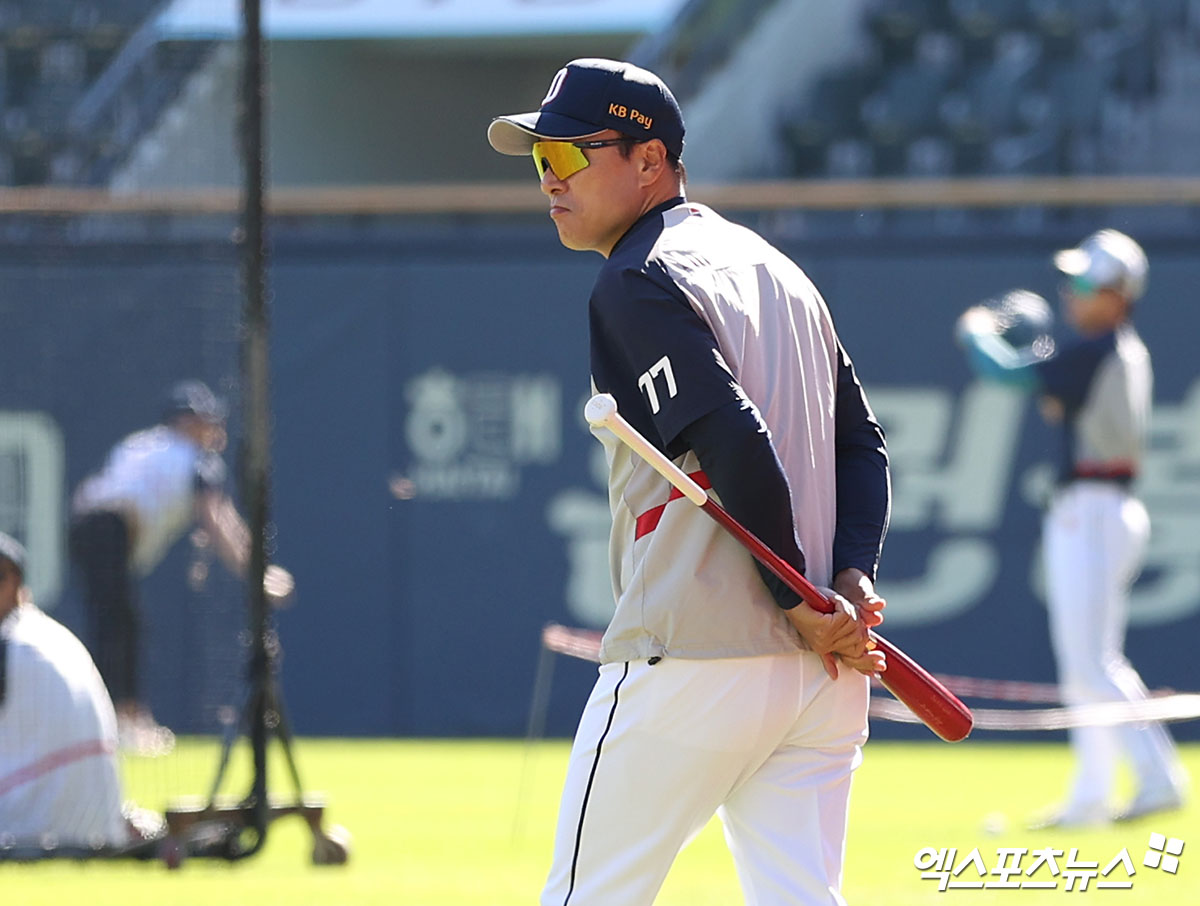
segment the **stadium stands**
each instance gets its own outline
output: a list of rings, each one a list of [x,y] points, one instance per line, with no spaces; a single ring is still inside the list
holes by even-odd
[[[835,140],[851,141],[860,137],[864,131],[857,111],[878,76],[872,68],[866,65],[828,73],[820,77],[812,89],[808,101],[783,119],[782,138],[795,172],[811,172],[824,166],[826,157]]]
[[[650,36],[632,55],[639,60],[655,60],[655,71],[681,96],[692,92],[707,75],[721,66],[737,43],[754,24],[760,14],[777,0],[708,0],[685,4],[675,21],[662,33]]]
[[[149,25],[162,0],[2,0],[0,10],[0,184],[17,185],[49,184],[70,185],[104,184],[113,164],[125,156],[145,128],[153,121],[207,48],[203,42],[188,42],[185,47],[157,42]]]
[[[857,48],[850,63],[819,75],[801,101],[781,113],[780,136],[793,176],[811,178],[856,176],[1053,175],[1139,172],[1148,162],[1120,151],[1129,143],[1116,133],[1130,125],[1130,108],[1150,110],[1172,104],[1163,91],[1163,70],[1200,59],[1200,7],[1182,0],[870,0],[861,29],[867,52]],[[1172,117],[1158,116],[1155,123],[1169,129]]]
[[[727,176],[825,178],[906,176],[1047,175],[1199,171],[1200,157],[1183,153],[1200,129],[1200,111],[1193,102],[1200,85],[1200,4],[1194,0],[856,0],[864,10],[855,45],[845,47],[836,66],[796,59],[795,92],[765,109],[777,124],[778,151],[760,173],[732,173]],[[205,40],[163,41],[151,25],[163,0],[0,0],[0,185],[107,185],[214,47]],[[799,0],[697,0],[684,4],[673,24],[646,39],[634,56],[663,75],[685,102],[727,69],[736,51],[768,11]],[[761,78],[779,81],[780,61],[763,62]],[[1132,129],[1149,137],[1140,143],[1129,136]]]

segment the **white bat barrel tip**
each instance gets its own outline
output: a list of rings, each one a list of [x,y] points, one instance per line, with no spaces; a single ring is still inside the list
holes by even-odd
[[[585,406],[584,413],[586,420],[593,426],[598,427],[603,426],[617,413],[617,405],[614,397],[610,394],[600,393],[592,396]]]

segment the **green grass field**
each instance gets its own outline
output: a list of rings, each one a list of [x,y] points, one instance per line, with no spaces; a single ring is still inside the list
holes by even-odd
[[[357,904],[361,906],[532,906],[548,866],[558,792],[565,767],[567,744],[556,740],[527,747],[522,741],[302,740],[295,745],[306,789],[328,795],[327,823],[349,827],[356,841],[348,866],[311,866],[309,833],[299,817],[280,818],[260,855],[236,864],[196,859],[171,872],[160,863],[123,862],[0,864],[0,903],[18,906],[160,906]],[[1121,905],[1200,903],[1200,806],[1099,831],[1025,831],[1024,820],[1061,795],[1071,765],[1063,744],[1004,744],[969,740],[961,744],[872,742],[855,783],[845,889],[849,903],[873,906],[937,903],[985,904],[1090,900]],[[943,893],[913,865],[915,853],[923,847],[957,847],[959,862],[976,846],[990,869],[1000,847],[1079,849],[1079,858],[1106,865],[1125,847],[1136,869],[1131,890],[1066,891],[1061,875],[1054,891],[949,889]],[[735,906],[743,901],[716,821],[679,858],[657,902],[663,906]],[[155,791],[188,783],[201,790],[215,772],[217,748],[211,741],[187,741],[171,759],[127,766],[131,790],[145,805],[158,805]],[[1175,875],[1142,865],[1151,831],[1186,841]],[[1200,745],[1190,744],[1184,750],[1193,778],[1200,778]],[[272,791],[290,792],[277,758],[272,763]],[[248,753],[238,749],[229,780],[236,790]],[[1045,868],[1033,880],[1054,880]],[[1109,878],[1127,880],[1120,867]]]

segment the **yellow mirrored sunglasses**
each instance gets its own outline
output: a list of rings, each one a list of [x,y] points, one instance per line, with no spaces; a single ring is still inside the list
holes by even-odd
[[[551,170],[558,179],[564,180],[590,165],[583,149],[595,149],[627,143],[639,143],[649,140],[622,136],[617,138],[600,140],[564,141],[540,141],[533,144],[531,153],[540,179],[544,178],[547,169]]]

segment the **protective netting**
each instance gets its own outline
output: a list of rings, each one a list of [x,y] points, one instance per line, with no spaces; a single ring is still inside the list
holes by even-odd
[[[237,501],[236,465],[241,438],[238,346],[239,274],[229,218],[211,218],[188,228],[146,218],[63,215],[5,219],[11,238],[0,252],[0,312],[6,340],[5,376],[0,385],[0,527],[28,549],[28,586],[35,604],[75,633],[99,661],[97,626],[112,619],[105,675],[116,699],[136,697],[159,724],[177,734],[217,734],[244,692],[246,615],[243,584],[221,565],[212,535],[186,513],[151,522],[165,510],[188,505],[172,482],[170,457],[140,456],[139,446],[183,443],[167,433],[163,420],[173,385],[184,380],[202,381],[229,407],[228,442],[214,442],[210,479]],[[90,609],[79,556],[115,582],[128,565],[108,544],[103,522],[108,517],[132,536],[130,584],[136,599],[132,621]],[[163,800],[179,787],[197,790],[208,781],[200,776],[182,776],[169,754],[132,762],[150,799]],[[127,750],[155,755],[155,737],[122,724]],[[9,677],[8,702],[41,692],[21,688],[20,677]],[[153,551],[165,545],[161,560]]]
[[[131,2],[84,13],[68,4],[9,4],[27,67],[16,73],[2,102],[12,164],[0,182],[31,188],[6,191],[0,209],[0,316],[6,350],[0,389],[0,530],[23,544],[29,605],[2,625],[8,666],[0,719],[0,858],[119,848],[120,832],[111,830],[114,800],[126,825],[150,819],[128,803],[160,813],[180,795],[209,795],[222,740],[236,737],[248,692],[247,533],[240,468],[245,446],[241,214],[228,190],[205,204],[191,177],[219,159],[227,175],[238,124],[232,119],[202,140],[180,145],[152,183],[131,184],[130,168],[153,159],[160,113],[204,79],[209,45],[197,43],[180,56],[154,41],[146,27],[157,3]],[[228,506],[208,519],[196,502],[202,494]],[[107,193],[114,181],[137,190],[137,200]]]
[[[972,708],[974,730],[1009,731],[1059,730],[1084,726],[1105,726],[1152,721],[1170,722],[1200,718],[1200,693],[1179,693],[1172,690],[1156,690],[1148,701],[1140,702],[1115,702],[1045,708]],[[946,687],[962,698],[1026,704],[1061,702],[1058,686],[1051,684],[934,674]],[[564,655],[598,663],[602,632],[596,630],[575,628],[552,623],[542,628],[542,652]],[[872,718],[907,723],[920,723],[919,719],[906,706],[884,694],[873,694],[869,713]],[[544,656],[538,672],[530,723],[531,731],[542,724],[537,712],[543,707],[551,674],[550,663]],[[883,687],[876,681],[872,685],[879,691]]]

